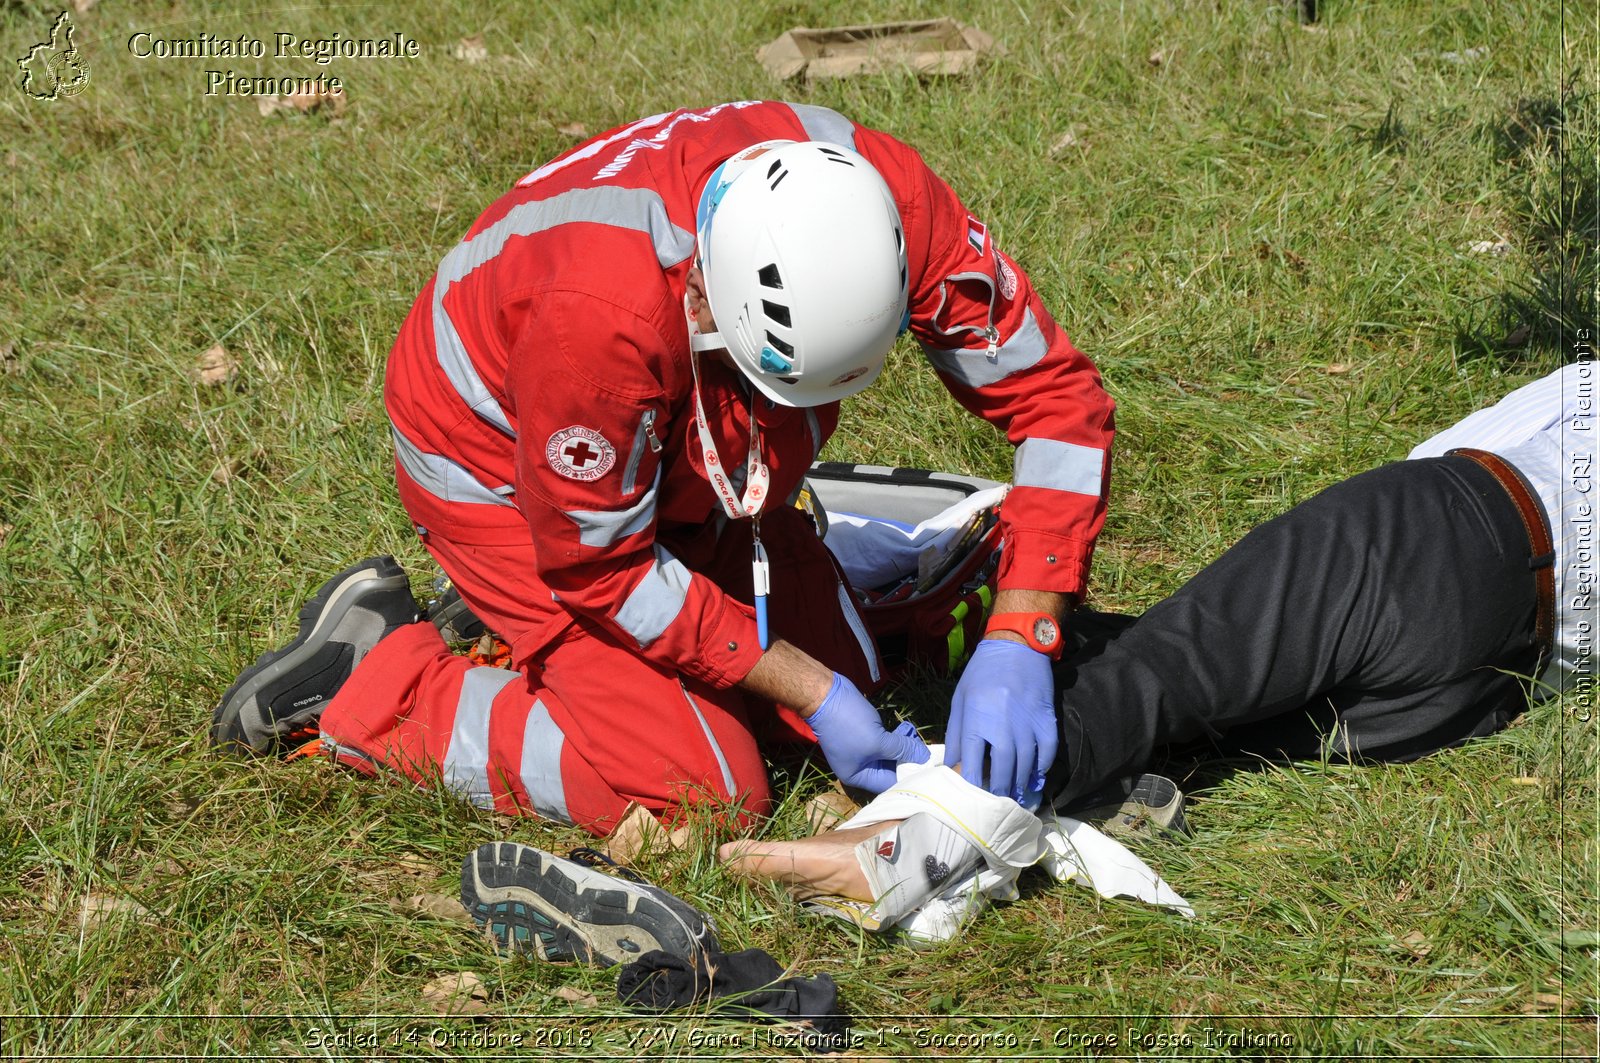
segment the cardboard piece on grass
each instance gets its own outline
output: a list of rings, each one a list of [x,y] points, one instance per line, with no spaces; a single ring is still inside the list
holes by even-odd
[[[945,17],[936,19],[814,29],[795,27],[757,50],[758,59],[769,73],[782,81],[803,76],[808,80],[850,77],[903,69],[922,75],[960,75],[972,69],[982,55],[995,49],[994,39],[985,32]]]
[[[472,972],[456,972],[438,975],[422,987],[420,995],[424,1013],[442,1015],[480,1015],[488,1010],[489,992],[481,977]]]
[[[632,803],[619,823],[602,845],[606,855],[621,865],[630,866],[641,857],[684,847],[690,831],[685,826],[669,832],[643,805]]]
[[[90,894],[83,899],[79,914],[79,924],[82,931],[87,932],[125,920],[142,923],[155,923],[156,917],[148,909],[132,899],[101,894]]]
[[[313,86],[302,89],[297,89],[284,96],[261,96],[257,98],[258,113],[264,117],[280,113],[297,114],[320,113],[338,120],[343,114],[348,103],[345,91],[334,91],[330,88]]]
[[[403,905],[404,910],[417,914],[469,926],[474,925],[473,919],[463,906],[458,898],[432,893],[419,893],[411,896]]]
[[[489,53],[484,35],[478,34],[461,38],[452,50],[452,55],[458,60],[471,64],[479,63],[488,59]]]
[[[200,383],[213,387],[225,384],[234,379],[239,370],[239,364],[227,349],[220,344],[215,344],[197,357],[195,372]]]
[[[588,1007],[598,1007],[599,1001],[596,995],[592,993],[574,986],[562,986],[555,989],[553,993],[554,997],[571,1004]]]
[[[859,811],[859,807],[844,791],[841,785],[836,781],[831,788],[812,797],[805,806],[805,816],[812,835],[816,835],[835,828],[842,822]]]

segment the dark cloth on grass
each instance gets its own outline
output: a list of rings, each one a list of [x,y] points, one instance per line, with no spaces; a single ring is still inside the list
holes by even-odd
[[[1046,796],[1063,805],[1115,778],[1142,770],[1157,747],[1207,738],[1229,750],[1292,758],[1323,755],[1346,760],[1409,760],[1499,730],[1526,707],[1524,681],[1539,665],[1535,631],[1536,589],[1528,534],[1507,491],[1480,465],[1459,456],[1397,462],[1342,482],[1254,530],[1170,597],[1121,630],[1110,630],[1061,664],[1056,677],[1062,747],[1046,785]]]
[[[848,1019],[839,1012],[837,987],[829,975],[783,978],[784,968],[765,950],[754,948],[731,953],[705,948],[692,961],[657,950],[645,954],[619,971],[617,991],[620,1002],[639,1010],[663,1012],[687,1007],[709,999],[716,1001],[715,1011],[770,1021],[808,1023],[817,1032],[814,1038],[809,1033],[800,1040],[824,1052],[848,1030]]]

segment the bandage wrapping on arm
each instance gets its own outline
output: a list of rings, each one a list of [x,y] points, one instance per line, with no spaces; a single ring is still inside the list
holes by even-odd
[[[987,793],[942,764],[942,748],[934,745],[929,763],[899,765],[897,782],[841,825],[841,829],[904,819],[897,828],[858,844],[855,854],[874,896],[870,905],[830,898],[814,898],[808,906],[872,930],[898,925],[917,940],[938,941],[954,937],[989,900],[1015,900],[1018,895],[1016,883],[1022,869],[1037,863],[1059,881],[1076,881],[1107,897],[1125,897],[1172,908],[1191,918],[1194,909],[1139,857],[1091,826],[1069,817],[1028,812],[1011,799]]]

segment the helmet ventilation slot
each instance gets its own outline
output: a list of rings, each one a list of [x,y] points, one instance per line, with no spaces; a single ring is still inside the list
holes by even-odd
[[[792,327],[792,321],[789,307],[766,300],[762,300],[763,311],[770,320],[786,328]]]
[[[771,189],[775,190],[789,174],[789,170],[784,167],[782,158],[775,160],[769,167],[766,174]]]
[[[758,279],[763,287],[780,290],[784,287],[779,270],[776,264],[772,263],[760,268],[758,272]]]

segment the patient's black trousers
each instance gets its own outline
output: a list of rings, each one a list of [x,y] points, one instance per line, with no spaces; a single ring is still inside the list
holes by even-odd
[[[1535,631],[1536,590],[1527,532],[1508,493],[1490,473],[1464,457],[1397,462],[1342,482],[1254,530],[1174,594],[1113,635],[1093,641],[1058,667],[1056,688],[1063,741],[1045,791],[1060,806],[1121,776],[1143,770],[1155,748],[1211,738],[1220,748],[1272,756],[1406,761],[1500,729],[1527,705],[1525,682],[1539,663]]]

